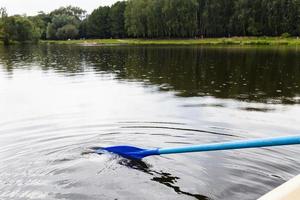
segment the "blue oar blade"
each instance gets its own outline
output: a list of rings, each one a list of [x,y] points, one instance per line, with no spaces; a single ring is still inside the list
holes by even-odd
[[[97,153],[101,153],[104,151],[105,151],[119,155],[126,158],[133,159],[141,159],[147,156],[154,155],[158,155],[158,150],[156,149],[144,149],[132,146],[113,146],[111,147],[101,148],[96,151]]]

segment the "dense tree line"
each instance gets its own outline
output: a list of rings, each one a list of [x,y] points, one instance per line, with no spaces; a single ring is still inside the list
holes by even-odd
[[[128,0],[125,12],[125,24],[126,30],[129,36],[138,37],[218,37],[241,36],[278,36],[284,33],[292,35],[299,35],[300,31],[300,0]]]
[[[60,40],[86,38],[122,38],[126,37],[147,38],[171,38],[194,37],[220,37],[243,36],[270,36],[291,35],[295,36],[300,34],[300,0],[130,0],[117,2],[111,6],[101,6],[93,11],[89,16],[85,11],[77,7],[62,7],[49,13],[40,12],[38,15],[29,17],[17,15],[13,16],[8,16],[4,8],[0,9],[0,39],[7,43],[11,41],[35,41],[40,38],[45,39]]]

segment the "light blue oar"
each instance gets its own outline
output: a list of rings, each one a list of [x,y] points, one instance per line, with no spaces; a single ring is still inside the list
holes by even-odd
[[[132,146],[115,146],[103,148],[100,148],[95,151],[98,153],[103,153],[103,150],[106,151],[117,154],[123,157],[133,159],[141,159],[148,156],[156,155],[169,154],[186,153],[191,152],[214,151],[222,150],[237,149],[252,148],[267,147],[274,146],[289,145],[300,144],[300,135],[295,135],[293,136],[279,137],[259,139],[233,141],[229,142],[217,143],[204,144],[200,145],[188,146],[168,148],[144,149]]]

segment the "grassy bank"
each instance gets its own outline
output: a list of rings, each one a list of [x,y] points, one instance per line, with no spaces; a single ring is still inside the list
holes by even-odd
[[[75,40],[66,40],[62,41],[52,40],[41,41],[42,43],[65,44],[91,45],[300,45],[300,38],[291,38],[269,37],[234,37],[232,38],[216,38],[194,39],[97,39]]]

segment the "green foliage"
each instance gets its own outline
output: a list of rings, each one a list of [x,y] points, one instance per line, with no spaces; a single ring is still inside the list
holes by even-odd
[[[25,40],[36,40],[35,38],[39,36],[43,39],[59,40],[85,38],[122,38],[126,37],[141,38],[191,38],[249,36],[277,36],[288,37],[287,32],[292,36],[300,36],[300,0],[128,0],[117,2],[110,7],[108,6],[100,7],[94,10],[90,15],[86,15],[86,12],[80,8],[71,6],[58,8],[48,14],[41,12],[35,16],[30,17],[14,16],[9,18],[4,8],[0,9],[0,38],[7,43],[12,40],[22,41]]]
[[[8,15],[6,9],[7,8],[1,7],[0,10],[0,19],[2,19],[6,17],[8,17]]]
[[[49,14],[51,20],[48,23],[46,31],[46,38],[49,39],[60,39],[58,40],[67,39],[74,39],[79,37],[79,30],[82,22],[81,20],[85,17],[86,11],[83,10],[77,7],[73,7],[70,6],[66,7],[62,7],[53,11]]]
[[[150,38],[155,37],[217,37],[240,36],[278,36],[285,32],[288,32],[295,36],[300,34],[300,0],[129,0],[126,7],[125,16],[125,23],[127,32],[130,36],[137,37],[146,37]]]
[[[87,36],[87,19],[85,19],[80,23],[79,30],[79,37],[82,38],[86,38]]]
[[[163,4],[164,2],[160,0],[152,0],[154,1],[150,1],[147,7],[147,33],[148,37],[152,38],[156,37],[160,37],[164,35],[168,32],[167,31],[163,18],[164,18],[163,13]]]
[[[87,35],[92,38],[107,38],[111,36],[110,31],[111,26],[109,17],[110,11],[110,7],[106,6],[102,7],[99,7],[97,10],[96,8],[88,18],[87,27]]]
[[[198,4],[196,0],[179,0],[175,1],[171,0],[163,0],[164,4],[163,5],[163,11],[162,15],[165,16],[164,20],[167,31],[167,35],[169,36],[178,37],[191,37],[195,36],[197,29],[197,16]],[[161,35],[164,36],[166,35]]]
[[[110,33],[112,37],[118,38],[122,38],[126,36],[125,26],[124,21],[125,23],[124,11],[125,13],[126,4],[124,1],[122,2],[117,2],[111,6],[110,12],[109,15],[111,25],[110,26]]]
[[[145,37],[147,33],[147,25],[146,27],[147,21],[147,12],[146,8],[147,4],[147,0],[129,0],[126,7],[125,14],[125,25],[128,35],[135,37]]]
[[[234,35],[263,36],[261,35],[275,36],[279,36],[283,33],[287,32],[294,36],[300,33],[297,27],[300,22],[300,17],[299,19],[300,11],[300,0],[234,0],[234,12],[231,18],[232,32]]]
[[[59,27],[56,33],[56,37],[59,39],[73,39],[77,37],[79,32],[77,28],[73,25],[72,24],[68,24],[64,26],[60,28]]]
[[[282,34],[281,33],[281,38],[288,38],[292,36],[288,33],[286,32]]]
[[[80,20],[84,19],[85,15],[86,15],[86,11],[78,7],[75,7],[69,6],[67,7],[60,7],[60,8],[55,10],[50,13],[50,16],[55,17],[53,16],[62,15],[72,16],[74,17],[78,20]]]
[[[40,29],[41,39],[46,39],[47,31],[47,27],[48,23],[51,23],[51,18],[49,14],[45,14],[44,12],[39,12],[38,15],[34,16],[27,17],[34,23],[34,25]]]
[[[4,44],[8,44],[12,41],[24,42],[31,41],[35,42],[38,41],[41,35],[40,33],[40,29],[34,25],[35,24],[26,17],[15,15],[17,16],[13,16],[7,17],[8,16],[1,17],[1,38],[4,43]]]
[[[7,17],[8,16],[6,10],[6,9],[1,7],[0,10],[0,39],[4,40],[4,35],[5,35],[3,27],[4,23],[4,21]]]
[[[52,23],[49,23],[47,27],[46,33],[47,37],[47,39],[52,39],[56,38],[56,31],[57,31]]]
[[[130,36],[137,37],[147,37],[151,38],[156,37],[192,37],[196,35],[197,31],[197,22],[198,2],[195,0],[152,0],[130,0],[127,4],[125,12],[125,25],[127,32]]]

